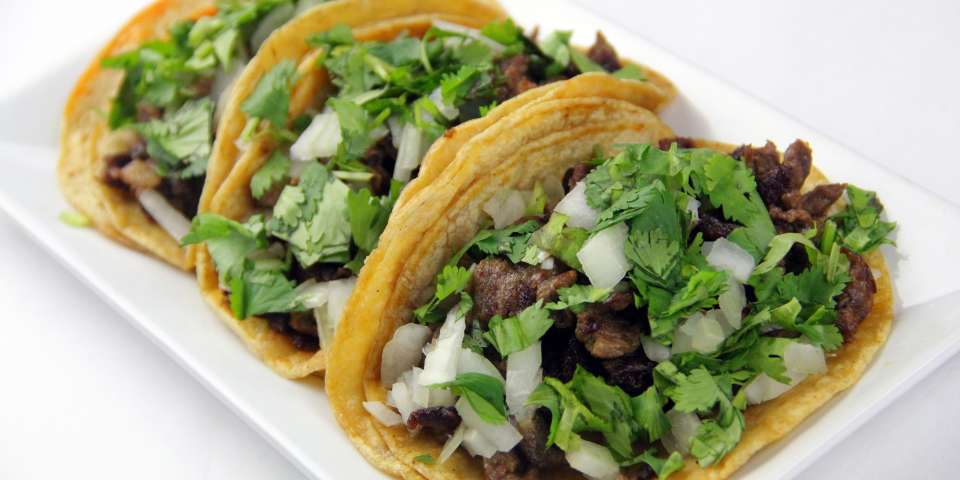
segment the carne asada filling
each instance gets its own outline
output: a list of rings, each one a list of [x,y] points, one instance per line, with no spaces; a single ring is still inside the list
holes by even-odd
[[[289,20],[300,8],[295,0],[244,0],[235,2],[221,2],[211,15],[179,21],[170,26],[168,39],[147,41],[130,51],[104,59],[101,64],[105,68],[124,70],[123,80],[109,110],[108,125],[113,133],[132,130],[137,138],[125,151],[105,153],[101,181],[136,198],[143,190],[156,190],[171,207],[188,219],[196,215],[215,128],[214,108],[217,103],[270,32]],[[312,0],[302,0],[303,8],[319,2]]]
[[[390,390],[388,401],[411,431],[423,431],[445,443],[441,463],[457,445],[482,458],[487,479],[538,478],[540,471],[566,465],[592,477],[664,478],[681,467],[686,454],[705,467],[715,463],[736,446],[744,429],[743,409],[781,395],[809,375],[825,372],[827,355],[855,336],[857,326],[869,313],[876,288],[871,270],[861,255],[883,243],[893,224],[873,217],[873,223],[853,228],[848,217],[866,213],[878,218],[882,209],[874,194],[849,186],[831,184],[800,193],[811,166],[807,144],[796,141],[781,159],[772,142],[762,149],[743,146],[733,156],[692,146],[689,140],[677,139],[659,145],[630,145],[613,158],[574,166],[563,175],[566,196],[550,210],[535,191],[522,194],[530,204],[505,228],[484,230],[452,257],[437,278],[435,298],[414,311],[415,322],[400,328],[384,350],[382,380]],[[780,228],[773,213],[782,208],[804,211],[810,219],[804,230],[796,223]],[[837,189],[849,191],[852,203],[830,218],[825,214],[839,196]],[[435,418],[442,410],[449,420],[440,428],[422,428],[422,418]],[[489,213],[505,206],[496,197],[483,207]],[[396,376],[399,358],[412,368]],[[858,238],[872,238],[868,248]],[[401,358],[400,348],[414,353]]]
[[[187,243],[206,241],[209,246],[249,240],[247,257],[273,249],[265,269],[232,253],[228,259],[215,253],[213,257],[237,319],[268,313],[271,327],[289,336],[299,348],[310,345],[298,339],[310,333],[289,324],[303,312],[322,310],[317,320],[329,324],[317,330],[319,335],[334,328],[340,313],[328,308],[331,300],[325,285],[332,280],[350,281],[350,272],[358,272],[367,254],[374,249],[401,187],[415,175],[428,146],[448,128],[483,115],[494,106],[531,88],[586,72],[611,70],[621,78],[644,79],[637,67],[621,67],[615,52],[598,32],[596,44],[586,55],[569,46],[570,32],[555,32],[537,44],[509,20],[489,24],[477,31],[437,21],[421,38],[403,36],[387,42],[355,40],[351,29],[342,25],[308,38],[337,90],[310,114],[288,123],[286,107],[276,109],[277,98],[289,99],[295,78],[292,62],[282,62],[265,75],[242,107],[249,117],[245,132],[250,138],[258,132],[270,132],[279,144],[251,181],[251,194],[264,215],[255,215],[242,224],[209,214],[199,215]],[[318,264],[325,275],[316,275]]]

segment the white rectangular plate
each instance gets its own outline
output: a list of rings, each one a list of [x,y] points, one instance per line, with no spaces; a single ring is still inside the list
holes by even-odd
[[[797,137],[809,141],[815,150],[815,163],[833,179],[850,182],[878,191],[892,218],[899,222],[899,254],[888,255],[894,277],[899,312],[889,342],[861,381],[807,421],[789,437],[755,457],[741,473],[744,478],[780,478],[793,476],[960,348],[960,291],[949,266],[960,265],[960,255],[949,240],[960,236],[960,210],[730,86],[719,81],[631,33],[576,6],[562,2],[509,1],[510,12],[524,26],[539,24],[542,30],[574,29],[577,44],[590,44],[594,30],[602,30],[623,55],[658,69],[674,81],[682,95],[663,116],[679,135],[710,138],[735,143],[761,143],[769,138],[784,146]],[[36,80],[30,89],[0,101],[0,156],[6,168],[0,178],[0,206],[89,286],[124,315],[307,474],[319,478],[369,478],[378,474],[362,460],[336,426],[319,381],[293,382],[282,379],[258,362],[210,311],[200,297],[192,277],[155,260],[120,247],[92,231],[69,228],[56,220],[59,213],[68,208],[57,189],[54,172],[58,151],[56,136],[61,105],[46,92],[68,92],[74,80],[59,70]]]

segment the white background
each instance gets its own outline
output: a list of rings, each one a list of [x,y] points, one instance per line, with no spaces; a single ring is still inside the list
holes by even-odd
[[[36,246],[0,212],[0,304],[5,312],[0,335],[0,478],[285,478],[301,478],[300,473],[122,318]],[[944,1],[880,2],[836,2],[819,0],[790,5],[779,2],[619,2],[594,0],[583,4],[754,95],[949,200],[960,205],[960,158],[953,144],[960,135],[960,3]],[[960,461],[955,453],[960,425],[959,393],[960,359],[955,358],[834,449],[800,478],[953,478]],[[142,2],[95,0],[83,2],[17,2],[0,0],[0,92],[5,96],[29,85],[30,79],[54,70],[77,76],[93,46],[106,41],[112,31],[139,8]],[[59,102],[67,92],[48,92]],[[56,131],[36,133],[56,137]]]

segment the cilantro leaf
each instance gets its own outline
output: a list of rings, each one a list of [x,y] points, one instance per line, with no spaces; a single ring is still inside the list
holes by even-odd
[[[571,50],[569,43],[572,33],[571,31],[554,31],[540,42],[539,46],[544,53],[561,67],[566,68],[569,64],[571,60]]]
[[[485,422],[495,424],[502,424],[507,422],[504,386],[500,380],[488,375],[477,373],[461,373],[453,381],[440,384],[431,385],[430,388],[443,388],[448,389],[455,394],[466,398],[470,405]]]
[[[564,310],[569,309],[577,312],[586,304],[604,302],[610,295],[613,290],[605,288],[597,288],[591,285],[580,285],[576,284],[569,287],[557,289],[558,301],[545,305],[548,310]]]
[[[162,118],[135,125],[136,129],[147,141],[147,152],[157,163],[158,172],[163,176],[171,175],[183,178],[192,177],[205,174],[207,161],[211,152],[213,104],[208,98],[186,102],[177,110],[168,113]]]
[[[266,246],[266,239],[261,216],[255,215],[243,224],[212,213],[200,213],[192,220],[191,231],[180,240],[183,245],[193,245],[205,242],[219,274],[222,283],[228,283],[227,279],[240,276],[247,256],[253,252]]]
[[[847,185],[847,195],[849,202],[845,209],[831,218],[837,224],[841,240],[844,246],[860,254],[866,253],[881,245],[894,243],[887,237],[896,227],[896,223],[885,221],[880,218],[884,208],[879,201],[875,192],[864,190],[852,185]]]
[[[424,454],[418,455],[414,457],[414,461],[422,463],[428,465],[433,465],[437,462],[431,454],[426,453]]]
[[[260,199],[267,192],[279,184],[287,179],[291,163],[290,159],[281,150],[274,150],[267,162],[252,176],[250,183],[251,193],[255,199]]]
[[[403,185],[398,182],[392,182],[390,194],[375,198],[366,187],[358,191],[349,191],[347,197],[347,206],[349,213],[350,224],[353,241],[361,251],[369,253],[376,247],[380,236],[386,225],[395,202]]]
[[[624,66],[620,69],[613,73],[613,75],[615,78],[627,80],[646,81],[647,79],[645,74],[638,67],[629,64]]]
[[[462,292],[466,289],[471,276],[470,271],[462,267],[448,264],[441,271],[437,276],[436,289],[434,296],[428,303],[418,308],[414,312],[414,316],[419,323],[424,324],[428,324],[437,322],[443,319],[441,315],[437,310],[439,304],[454,294]]]
[[[523,350],[539,340],[553,324],[549,311],[542,307],[542,300],[525,309],[515,316],[504,319],[498,315],[491,318],[488,324],[489,331],[483,337],[500,353],[501,357],[505,358],[512,353]]]
[[[342,23],[340,23],[326,31],[310,35],[307,39],[308,44],[314,47],[322,47],[320,46],[331,47],[341,45],[350,45],[354,43],[353,33],[351,27]]]
[[[241,110],[252,118],[261,118],[270,121],[274,127],[281,129],[286,126],[290,102],[291,88],[295,73],[295,66],[292,60],[287,59],[282,61],[275,66],[260,79],[251,95],[242,103]]]
[[[639,424],[644,430],[649,441],[655,441],[661,438],[671,427],[670,423],[662,409],[665,402],[655,387],[652,386],[647,388],[642,394],[632,398],[631,403],[633,414]]]
[[[531,241],[540,248],[576,270],[583,270],[580,262],[576,255],[588,238],[589,231],[582,228],[565,226],[568,217],[558,213],[553,213],[549,221],[531,237]]]

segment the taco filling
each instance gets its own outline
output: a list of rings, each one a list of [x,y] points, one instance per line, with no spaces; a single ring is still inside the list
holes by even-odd
[[[742,146],[730,155],[706,148],[689,148],[693,142],[680,138],[654,145],[629,145],[613,157],[576,165],[565,172],[562,199],[554,204],[538,185],[533,191],[502,190],[482,207],[494,223],[452,256],[437,276],[433,297],[413,312],[413,321],[398,328],[382,350],[380,378],[389,393],[385,402],[364,402],[367,412],[386,426],[404,425],[412,434],[431,436],[444,445],[438,458],[416,457],[427,463],[444,462],[458,447],[481,459],[486,477],[492,479],[534,478],[553,469],[569,467],[591,478],[666,478],[691,458],[703,468],[718,462],[738,444],[745,429],[744,410],[784,394],[807,377],[827,371],[826,360],[856,336],[859,323],[870,313],[876,288],[874,274],[863,256],[885,243],[895,224],[880,219],[883,208],[875,194],[848,184],[827,184],[800,190],[811,170],[811,151],[805,142],[795,141],[782,156],[771,142],[762,148]]]
[[[569,46],[570,32],[555,32],[541,40],[526,36],[510,19],[489,23],[479,30],[436,19],[420,38],[403,34],[388,41],[357,40],[352,29],[344,24],[307,38],[313,50],[299,66],[285,59],[265,74],[241,107],[248,119],[239,142],[248,149],[264,138],[269,145],[268,158],[250,179],[249,190],[259,210],[241,223],[210,212],[198,215],[184,244],[206,242],[233,313],[237,320],[259,315],[302,350],[315,351],[329,341],[365,258],[376,246],[401,188],[416,175],[427,150],[447,129],[483,115],[502,102],[539,85],[572,77],[582,72],[607,71],[619,78],[643,80],[641,69],[623,64],[599,32],[594,46],[584,53]],[[288,119],[293,99],[298,96],[297,81],[304,67],[323,67],[331,85],[302,116]]]
[[[108,125],[112,132],[101,149],[104,153],[101,181],[135,197],[150,216],[173,237],[179,240],[189,229],[189,220],[196,214],[221,103],[228,98],[231,84],[268,36],[294,16],[321,2],[316,0],[253,0],[221,2],[205,16],[179,21],[169,28],[169,39],[146,42],[135,49],[103,60],[102,67],[123,70],[125,76],[108,112]]]

